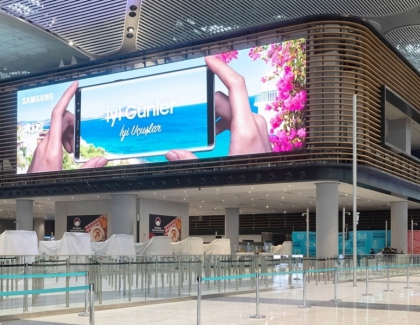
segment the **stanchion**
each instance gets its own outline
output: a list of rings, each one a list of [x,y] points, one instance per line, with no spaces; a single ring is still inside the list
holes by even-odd
[[[372,294],[369,294],[369,269],[370,268],[366,267],[366,293],[361,296],[372,296]]]
[[[70,295],[69,291],[66,291],[65,296],[66,303],[66,307],[69,307],[69,302],[70,300],[69,295]],[[70,272],[69,259],[68,257],[66,260],[66,273],[68,273]],[[66,288],[69,288],[70,278],[69,276],[66,276]],[[58,280],[58,277],[57,278]]]
[[[79,313],[78,315],[84,317],[88,317],[89,315],[88,305],[89,303],[89,291],[87,290],[85,290],[85,308],[84,312]],[[88,276],[89,272],[87,271],[86,270],[85,281],[85,285],[88,285]]]
[[[24,304],[23,311],[26,312],[28,311],[28,296],[26,293],[24,296]],[[25,277],[24,280],[24,290],[27,291],[28,289],[28,278]],[[27,275],[28,273],[28,264],[25,264],[24,270],[24,274]]]
[[[259,319],[265,318],[267,316],[259,314],[259,277],[260,277],[259,273],[256,273],[256,313],[255,315],[251,315],[250,318],[254,318]]]
[[[393,292],[393,290],[390,290],[390,275],[389,270],[390,268],[388,264],[387,267],[387,289],[383,291],[386,292]]]
[[[335,267],[334,274],[334,299],[332,299],[329,301],[336,302],[341,302],[341,299],[337,299],[337,288],[338,276],[337,267]]]
[[[202,278],[203,277],[199,276],[197,278],[197,325],[201,325],[201,295],[202,287],[201,289],[202,283]]]
[[[94,325],[94,284],[89,284],[90,302],[89,320],[89,325]]]
[[[410,287],[409,282],[409,263],[407,266],[407,286],[403,288],[406,289],[412,289],[412,287]]]
[[[309,308],[311,307],[307,305],[306,300],[306,270],[303,270],[303,282],[302,280],[303,286],[303,305],[297,307],[300,308]]]

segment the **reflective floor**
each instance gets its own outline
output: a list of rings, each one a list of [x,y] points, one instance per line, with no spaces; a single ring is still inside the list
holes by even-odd
[[[330,302],[334,297],[334,285],[321,283],[317,287],[313,281],[307,285],[307,299],[306,304],[311,308],[299,308],[303,303],[303,288],[288,288],[284,287],[275,291],[268,291],[262,286],[260,296],[259,314],[267,317],[260,319],[250,318],[250,314],[256,314],[256,300],[255,293],[249,294],[222,296],[211,298],[203,298],[201,304],[201,324],[218,324],[222,325],[247,324],[309,324],[313,325],[354,324],[418,324],[420,315],[420,275],[410,277],[410,289],[406,289],[407,285],[407,277],[391,277],[389,287],[393,292],[383,292],[388,288],[386,279],[370,280],[368,287],[368,292],[372,296],[366,296],[366,282],[359,282],[356,288],[349,282],[337,284],[337,298],[343,302]],[[165,303],[159,302],[149,305],[108,310],[95,311],[95,324],[101,325],[116,324],[124,325],[153,324],[173,324],[182,325],[197,324],[197,300],[188,300],[179,302]],[[75,324],[89,324],[89,317],[81,317],[76,314],[67,314],[63,315],[50,316],[14,321],[3,322],[2,325]]]

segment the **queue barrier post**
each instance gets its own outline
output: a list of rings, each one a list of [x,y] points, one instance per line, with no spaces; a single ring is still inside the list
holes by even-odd
[[[403,288],[406,289],[412,289],[412,287],[410,287],[409,280],[410,280],[409,269],[410,266],[411,265],[407,264],[407,282],[406,287]]]
[[[89,325],[94,325],[94,284],[92,283],[90,284],[89,285],[90,303],[89,320]]]
[[[298,306],[298,308],[311,308],[309,307],[311,306],[307,305],[306,300],[306,270],[303,270],[303,282],[302,280],[303,288],[303,305]]]
[[[369,268],[370,267],[366,266],[366,293],[361,296],[367,296],[365,297],[372,296],[372,294],[369,294]]]
[[[85,308],[84,312],[79,313],[78,315],[83,317],[87,317],[89,316],[89,312],[88,308],[89,304],[89,290],[85,290]],[[86,271],[85,280],[85,285],[88,285],[88,279],[89,273],[90,272]]]
[[[385,292],[389,292],[387,293],[393,292],[393,290],[390,290],[390,267],[391,266],[387,265],[387,289],[383,291]]]
[[[201,300],[202,282],[202,278],[203,277],[199,276],[197,278],[197,325],[201,325]]]
[[[338,272],[337,267],[335,267],[334,272],[334,299],[329,300],[332,302],[341,302],[341,299],[337,299],[337,290],[338,276]]]
[[[259,313],[259,282],[260,274],[258,273],[256,273],[256,278],[255,276],[256,284],[256,314],[250,316],[250,318],[260,319],[265,318],[266,318],[266,316]]]

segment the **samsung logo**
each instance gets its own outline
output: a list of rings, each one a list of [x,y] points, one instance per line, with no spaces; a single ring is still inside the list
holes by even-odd
[[[37,103],[42,102],[49,101],[53,100],[54,96],[53,93],[48,93],[44,94],[25,97],[22,98],[22,103],[23,105]]]

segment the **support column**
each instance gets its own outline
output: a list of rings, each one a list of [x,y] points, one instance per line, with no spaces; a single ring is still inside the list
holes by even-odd
[[[316,256],[321,257],[332,257],[338,253],[338,211],[339,207],[338,202],[338,187],[339,183],[335,182],[325,182],[321,183],[316,183]]]
[[[111,194],[111,205],[110,209],[111,219],[111,234],[122,234],[135,235],[134,225],[136,218],[136,195],[132,194]]]
[[[33,200],[21,199],[17,199],[16,202],[16,230],[23,230],[32,231],[34,230],[33,219]]]
[[[225,238],[230,239],[231,248],[232,247],[239,244],[239,208],[225,208]]]
[[[404,251],[402,252],[407,253],[407,248],[408,216],[408,201],[400,201],[398,202],[392,202],[391,205],[391,247],[397,248],[398,252]]]

